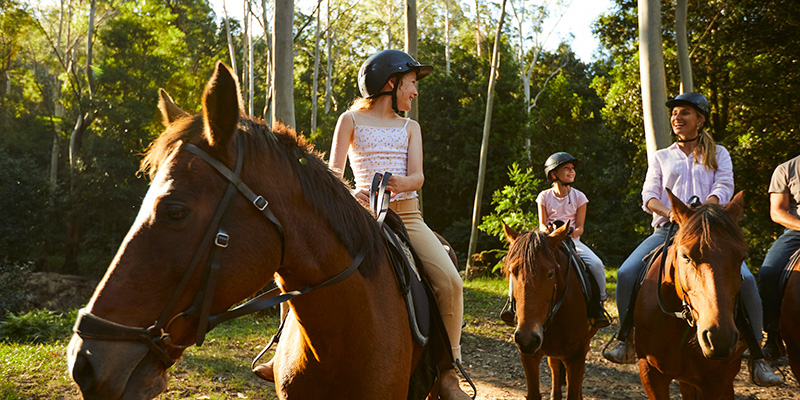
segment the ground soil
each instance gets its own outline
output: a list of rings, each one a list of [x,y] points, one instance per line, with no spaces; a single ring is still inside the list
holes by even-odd
[[[526,394],[525,377],[518,351],[513,342],[513,328],[507,327],[500,322],[484,321],[485,326],[480,330],[498,330],[506,333],[504,340],[491,339],[481,335],[465,335],[465,358],[469,372],[478,387],[478,399],[524,399]],[[602,357],[602,350],[608,340],[617,328],[616,324],[603,329],[594,337],[587,358],[586,371],[583,386],[584,399],[609,400],[636,399],[646,399],[646,395],[640,382],[637,365],[620,365],[609,362]],[[800,399],[800,385],[793,379],[785,358],[774,364],[784,372],[787,383],[780,387],[763,388],[750,383],[745,358],[735,382],[735,400],[757,400]],[[540,370],[540,390],[543,399],[549,398],[551,383],[549,368],[543,360]],[[677,384],[673,383],[671,389],[672,399],[681,399]],[[463,381],[462,386],[466,391],[469,386]]]

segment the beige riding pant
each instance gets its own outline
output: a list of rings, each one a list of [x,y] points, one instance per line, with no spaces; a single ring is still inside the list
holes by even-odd
[[[440,242],[422,218],[419,208],[418,198],[390,202],[390,209],[394,210],[402,219],[408,233],[412,246],[421,260],[423,265],[421,269],[428,279],[433,289],[452,348],[454,360],[461,359],[460,339],[463,316],[463,282],[446,251]]]

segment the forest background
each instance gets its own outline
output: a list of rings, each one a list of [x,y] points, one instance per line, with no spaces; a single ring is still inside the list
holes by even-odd
[[[228,30],[243,89],[250,87],[245,76],[247,37],[242,21],[229,19],[227,29],[206,0],[110,1],[71,0],[53,4],[15,0],[0,0],[0,270],[25,269],[100,277],[109,264],[135,216],[149,181],[137,172],[142,153],[162,129],[156,91],[164,87],[184,110],[198,111],[201,91],[218,59],[230,64]],[[566,151],[581,159],[576,186],[590,198],[584,240],[610,267],[615,268],[650,230],[650,216],[641,210],[640,192],[647,165],[639,73],[636,1],[620,0],[592,26],[602,45],[599,60],[588,63],[579,60],[565,43],[552,52],[541,49],[542,19],[550,10],[546,6],[510,0],[499,49],[500,59],[482,205],[484,223],[478,241],[478,274],[491,274],[505,247],[497,228],[500,217],[517,228],[535,228],[536,194],[548,186],[541,171],[545,158],[555,151]],[[767,186],[774,167],[800,153],[800,3],[794,0],[691,0],[687,22],[695,89],[711,100],[710,128],[717,142],[729,149],[733,158],[737,189],[746,191],[746,211],[741,222],[750,245],[748,265],[755,272],[780,228],[769,220]],[[426,222],[452,243],[463,266],[469,241],[494,32],[497,28],[500,4],[479,0],[472,4],[454,1],[419,2],[417,59],[437,69],[419,84],[419,120],[423,134],[426,181],[422,193]],[[328,152],[337,118],[357,95],[356,70],[367,56],[384,48],[404,48],[403,1],[320,1],[321,16],[295,9],[293,42],[295,126],[322,152]],[[268,115],[267,40],[253,36],[253,65],[251,115]],[[668,94],[680,92],[674,28],[674,3],[662,2],[663,43]],[[270,6],[252,11],[270,22]]]

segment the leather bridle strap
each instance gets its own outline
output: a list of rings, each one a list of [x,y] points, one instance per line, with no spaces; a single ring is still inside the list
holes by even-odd
[[[670,224],[665,240],[662,251],[658,274],[656,291],[658,304],[662,312],[665,314],[676,318],[685,320],[690,327],[694,327],[694,319],[691,310],[690,304],[683,297],[681,300],[683,308],[681,311],[675,312],[667,311],[663,304],[661,293],[661,288],[666,261],[668,255],[668,251],[675,224]]]
[[[542,330],[547,330],[555,315],[561,307],[565,299],[569,289],[569,283],[572,267],[573,269],[573,261],[570,255],[570,249],[566,243],[562,242],[561,250],[567,254],[568,261],[567,264],[567,270],[566,281],[564,291],[558,302],[554,304],[557,288],[557,283],[554,283],[554,291],[551,300],[551,305]],[[560,269],[560,265],[557,261],[557,264]],[[564,240],[572,240],[567,238]]]

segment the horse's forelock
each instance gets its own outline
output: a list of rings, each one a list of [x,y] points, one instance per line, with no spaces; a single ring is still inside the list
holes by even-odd
[[[152,179],[158,171],[162,164],[184,140],[193,140],[202,134],[203,124],[202,118],[199,114],[191,117],[185,117],[177,120],[162,132],[150,145],[145,153],[140,165],[139,173],[146,174]]]
[[[513,245],[510,248],[507,256],[506,269],[506,274],[510,274],[510,268],[512,263],[520,263],[525,270],[529,272],[527,275],[532,277],[536,264],[536,255],[542,251],[546,257],[552,254],[550,249],[546,244],[546,234],[540,231],[527,231],[519,234]]]
[[[718,243],[725,241],[743,250],[746,250],[747,244],[742,233],[741,229],[738,225],[722,207],[714,205],[704,205],[699,208],[695,214],[685,221],[680,230],[676,236],[676,240],[680,242],[699,242],[701,254],[704,249],[714,249],[719,248]]]

